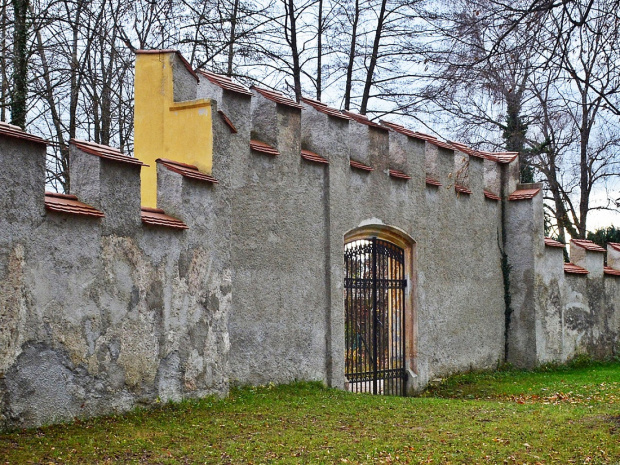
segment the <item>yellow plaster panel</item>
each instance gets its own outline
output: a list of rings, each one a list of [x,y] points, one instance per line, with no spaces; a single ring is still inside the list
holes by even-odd
[[[142,189],[142,206],[156,207],[157,190],[156,159],[165,158],[197,166],[200,171],[211,174],[212,166],[212,119],[211,102],[207,100],[199,100],[184,102],[173,102],[173,61],[175,53],[167,51],[159,53],[138,53],[136,57],[135,89],[134,140],[134,155],[150,167],[142,167],[141,183]]]
[[[199,100],[195,101],[178,103],[169,107],[166,120],[165,145],[166,158],[197,166],[200,171],[211,174],[212,168],[212,159],[211,155],[212,143],[212,119],[211,102],[207,100]]]

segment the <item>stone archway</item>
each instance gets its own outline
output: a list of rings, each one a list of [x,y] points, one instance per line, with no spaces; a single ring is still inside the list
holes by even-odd
[[[407,382],[415,373],[415,356],[414,267],[414,241],[405,233],[399,229],[383,225],[368,225],[351,231],[345,235],[345,375],[347,388],[352,391],[379,394],[404,395],[408,392]]]

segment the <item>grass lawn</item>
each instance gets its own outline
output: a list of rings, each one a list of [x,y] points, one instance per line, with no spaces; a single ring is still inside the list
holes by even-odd
[[[206,463],[452,463],[537,463],[620,464],[620,362],[530,372],[508,371],[485,374],[469,374],[450,378],[418,398],[376,397],[333,390],[311,383],[234,390],[228,399],[206,399],[133,412],[124,416],[103,418],[0,435],[0,463],[161,463],[165,464]]]

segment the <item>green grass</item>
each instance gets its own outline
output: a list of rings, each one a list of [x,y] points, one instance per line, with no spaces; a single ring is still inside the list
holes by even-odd
[[[102,418],[0,435],[0,463],[160,463],[164,464],[207,463],[446,463],[458,464],[465,463],[601,463],[620,464],[620,362],[563,368],[549,368],[535,372],[509,371],[460,375],[448,379],[417,398],[375,397],[327,389],[313,382],[233,390],[227,399],[206,399],[133,412],[124,416]]]

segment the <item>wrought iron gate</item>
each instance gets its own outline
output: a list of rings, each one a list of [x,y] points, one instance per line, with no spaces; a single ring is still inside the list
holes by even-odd
[[[354,392],[367,392],[375,394],[404,395],[406,379],[405,364],[404,316],[406,279],[404,269],[404,250],[391,243],[375,238],[352,241],[345,246],[345,264],[346,268],[345,285],[345,336],[346,342],[345,373],[348,383],[348,389]]]

